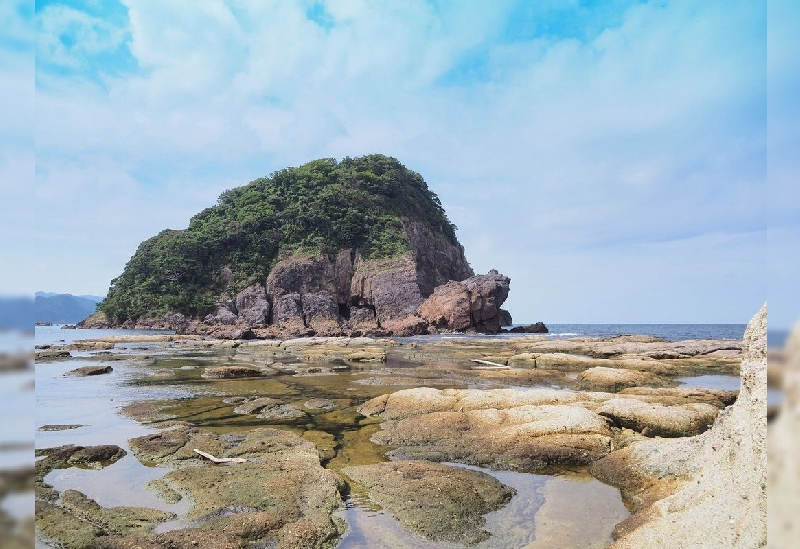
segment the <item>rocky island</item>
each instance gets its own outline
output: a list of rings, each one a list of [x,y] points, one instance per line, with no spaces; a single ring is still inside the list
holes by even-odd
[[[315,160],[296,168],[288,168],[221,194],[217,203],[194,216],[185,230],[165,230],[141,244],[119,277],[115,278],[97,313],[82,322],[79,327],[159,328],[231,338],[327,335],[411,335],[455,330],[494,333],[511,324],[511,315],[500,307],[508,296],[510,279],[493,270],[484,275],[475,275],[436,194],[429,189],[423,178],[393,158],[377,154],[356,158]]]
[[[98,308],[80,327],[165,328],[176,334],[131,334],[37,345],[37,398],[54,405],[40,409],[35,468],[36,530],[39,540],[64,549],[318,548],[393,547],[551,548],[556,547],[675,547],[752,548],[766,544],[766,305],[750,322],[742,340],[712,339],[673,341],[649,335],[549,338],[542,322],[519,328],[506,338],[485,337],[512,323],[503,307],[511,280],[495,270],[476,276],[439,201],[420,176],[390,157],[372,155],[340,161],[323,158],[222,193],[217,204],[195,215],[185,230],[166,230],[141,244]],[[402,339],[394,336],[466,331],[471,337]],[[726,389],[701,384],[710,379],[727,382]],[[94,473],[77,480],[78,468]]]

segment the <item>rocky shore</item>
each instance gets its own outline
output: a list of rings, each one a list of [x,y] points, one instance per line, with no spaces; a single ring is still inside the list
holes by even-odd
[[[200,319],[176,313],[156,318],[139,318],[116,324],[101,311],[78,323],[79,328],[168,329],[183,334],[195,334],[227,339],[269,339],[307,336],[404,336],[456,332],[495,334],[512,323],[511,314],[500,307],[508,297],[510,279],[493,270],[485,275],[470,276],[460,281],[451,280],[436,287],[425,287],[450,275],[457,277],[472,273],[461,253],[458,270],[421,272],[422,267],[409,257],[373,265],[356,259],[355,263],[327,262],[324,258],[287,260],[276,267],[271,274],[266,287],[250,286],[235,296],[220,295],[215,311]],[[528,327],[532,333],[547,332],[546,327],[541,323]]]
[[[37,531],[40,537],[67,548],[334,547],[348,527],[337,513],[344,497],[360,497],[383,509],[415,536],[467,546],[492,540],[483,523],[487,513],[505,507],[515,491],[485,473],[454,466],[458,463],[492,470],[552,474],[577,468],[619,487],[632,516],[615,526],[613,548],[661,546],[760,547],[766,535],[766,308],[750,322],[743,342],[707,340],[672,342],[650,337],[547,339],[540,336],[448,339],[423,343],[364,337],[306,337],[294,339],[226,340],[200,335],[134,336],[40,348],[36,368],[66,367],[63,352],[81,353],[81,360],[109,367],[104,376],[66,377],[64,382],[92,383],[124,374],[138,386],[172,384],[197,391],[189,400],[155,399],[125,405],[123,414],[158,430],[117,445],[41,449],[37,469]],[[161,510],[134,507],[104,508],[78,490],[57,490],[46,481],[52,471],[76,466],[103,468],[128,454],[141,463],[169,468],[170,472],[148,485],[163,501],[189,501],[189,511],[167,530],[157,526],[177,518]],[[741,374],[741,391],[682,387],[679,378],[708,375],[729,376]],[[438,299],[459,289],[452,287],[433,294]]]

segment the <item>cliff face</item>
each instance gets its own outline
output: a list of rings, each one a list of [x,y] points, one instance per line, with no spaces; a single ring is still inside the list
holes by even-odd
[[[508,293],[508,278],[490,276],[470,282],[467,321],[451,325],[427,309],[427,317],[419,311],[429,297],[452,281],[471,280],[474,274],[436,195],[429,191],[421,177],[390,158],[374,155],[345,161],[319,160],[224,193],[217,206],[197,214],[185,231],[165,231],[143,243],[109,291],[109,297],[100,307],[101,313],[86,320],[82,326],[108,326],[165,328],[230,337],[254,336],[424,333],[441,329],[473,329],[494,333],[511,318],[498,308]],[[452,307],[444,294],[437,299],[437,309]]]

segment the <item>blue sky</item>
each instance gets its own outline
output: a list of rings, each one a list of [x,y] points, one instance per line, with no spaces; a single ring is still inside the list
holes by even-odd
[[[420,173],[440,197],[477,272],[496,268],[513,279],[508,306],[517,321],[574,322],[746,322],[770,295],[772,325],[790,325],[797,317],[794,256],[798,239],[797,161],[788,153],[797,142],[797,112],[792,112],[797,55],[767,46],[767,26],[789,38],[792,4],[744,1],[667,2],[459,1],[119,1],[37,1],[34,14],[10,14],[21,25],[35,27],[35,119],[35,257],[21,281],[37,290],[103,295],[141,241],[166,227],[179,228],[226,189],[315,158],[385,153]]]

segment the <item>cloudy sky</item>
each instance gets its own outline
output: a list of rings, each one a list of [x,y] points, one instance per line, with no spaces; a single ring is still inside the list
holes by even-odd
[[[35,246],[29,267],[20,268],[19,283],[47,291],[103,295],[141,241],[164,228],[181,228],[224,190],[311,159],[381,153],[393,156],[422,175],[440,198],[477,273],[495,268],[512,278],[508,307],[519,322],[746,322],[768,296],[795,285],[798,271],[789,248],[800,234],[795,170],[768,161],[768,148],[789,151],[786,140],[797,137],[797,124],[788,123],[779,103],[794,104],[786,90],[797,85],[791,52],[768,57],[767,21],[788,36],[792,27],[757,1],[543,1],[171,0],[38,0],[33,14],[2,8],[22,28],[32,23],[35,32],[35,127],[35,159],[22,154],[5,154],[3,172],[23,174],[35,162]],[[771,300],[771,323],[789,325],[799,309],[778,310]],[[778,133],[768,132],[768,94]],[[23,90],[33,89],[32,76],[11,83]],[[22,117],[25,109],[4,107],[6,118]],[[767,267],[770,254],[779,268]]]

